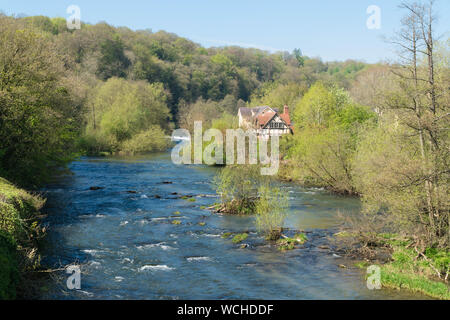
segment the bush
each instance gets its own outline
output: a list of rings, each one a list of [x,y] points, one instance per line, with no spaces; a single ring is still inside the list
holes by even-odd
[[[140,81],[129,81],[122,79],[112,78],[93,89],[87,103],[88,107],[85,137],[82,141],[85,149],[92,152],[98,150],[111,152],[138,153],[164,150],[168,144],[164,137],[164,131],[170,128],[170,116],[167,104],[167,95],[162,85],[158,83],[150,84]]]
[[[259,230],[265,233],[268,240],[276,240],[280,238],[288,206],[288,199],[285,193],[278,188],[273,188],[267,185],[259,187],[259,199],[256,203],[255,211],[257,215],[256,219],[256,223]]]
[[[258,189],[261,182],[267,178],[260,175],[259,167],[255,165],[235,165],[224,167],[214,179],[214,183],[217,191],[221,198],[223,212],[231,214],[251,214],[255,213],[255,205],[258,198]]]
[[[136,135],[132,138],[122,143],[121,148],[120,147],[122,153],[131,154],[136,154],[149,152],[164,151],[168,148],[170,144],[170,140],[166,137],[162,129],[158,126],[152,126],[150,129]]]

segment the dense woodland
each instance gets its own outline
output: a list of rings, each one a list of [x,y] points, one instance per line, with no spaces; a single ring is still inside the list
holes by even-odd
[[[442,279],[449,274],[449,173],[450,39],[439,38],[434,33],[434,17],[430,5],[404,4],[405,16],[396,37],[389,40],[398,51],[398,60],[394,63],[368,64],[356,61],[324,62],[320,59],[304,56],[301,51],[271,53],[259,50],[236,47],[205,48],[187,39],[162,31],[154,33],[150,30],[134,31],[123,27],[117,28],[104,23],[93,25],[83,24],[81,30],[67,30],[65,19],[41,17],[20,18],[0,16],[0,176],[22,186],[33,187],[44,183],[56,170],[80,154],[119,153],[136,153],[165,150],[168,146],[167,137],[176,126],[191,129],[195,120],[203,120],[205,125],[221,129],[234,126],[238,107],[267,105],[278,108],[289,104],[296,134],[281,139],[283,166],[279,175],[308,185],[324,187],[338,193],[361,196],[364,216],[369,217],[371,231],[407,234],[415,239],[421,254],[432,255],[430,247],[446,249],[436,269]],[[265,211],[257,204],[254,210]]]
[[[194,120],[203,120],[208,123],[224,114],[235,116],[240,105],[265,103],[274,105],[296,102],[317,80],[349,89],[356,75],[367,68],[366,64],[354,61],[325,63],[319,59],[304,57],[300,50],[272,54],[261,50],[230,47],[207,49],[187,39],[162,31],[154,33],[150,30],[135,31],[125,28],[116,28],[104,23],[95,25],[83,24],[81,30],[68,30],[64,18],[33,17],[19,18],[0,16],[0,38],[2,45],[0,54],[1,126],[0,170],[2,176],[24,184],[33,184],[45,181],[54,168],[72,158],[71,151],[88,153],[109,152],[137,152],[164,149],[164,138],[174,126],[190,128]],[[144,138],[150,134],[156,137],[151,143]]]

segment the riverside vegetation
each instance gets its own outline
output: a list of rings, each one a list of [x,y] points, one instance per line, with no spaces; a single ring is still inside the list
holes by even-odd
[[[389,249],[391,261],[383,266],[382,281],[384,286],[405,287],[441,298],[448,298],[449,254],[449,110],[450,100],[449,39],[438,40],[433,31],[435,23],[431,3],[404,3],[405,18],[401,20],[401,30],[391,43],[399,49],[399,60],[392,64],[368,64],[356,61],[328,62],[305,56],[300,51],[271,53],[259,50],[235,47],[205,48],[191,41],[166,32],[134,31],[101,23],[96,25],[82,24],[81,30],[67,30],[65,19],[38,16],[21,18],[0,15],[0,190],[0,298],[25,297],[23,281],[27,271],[39,269],[38,241],[46,232],[39,224],[40,210],[45,200],[21,189],[36,190],[68,163],[80,155],[129,154],[166,150],[169,145],[167,135],[176,127],[192,130],[194,121],[203,121],[204,128],[212,127],[221,130],[235,126],[238,107],[265,105],[279,108],[286,104],[290,106],[296,135],[283,137],[280,146],[283,159],[279,177],[309,186],[320,186],[341,194],[360,196],[364,207],[358,219],[346,221],[345,226],[355,248],[368,252],[381,247]],[[288,239],[281,237],[287,200],[274,181],[262,180],[253,166],[224,167],[216,181],[223,211],[236,214],[256,214],[258,229],[285,250],[308,240],[301,234]]]
[[[382,284],[387,287],[406,288],[444,299],[449,299],[450,251],[448,182],[449,178],[449,111],[450,99],[449,40],[438,43],[433,32],[435,19],[431,2],[426,4],[416,3],[401,5],[407,15],[401,20],[402,30],[390,41],[399,48],[401,59],[397,64],[372,66],[358,74],[353,86],[347,90],[318,81],[304,93],[297,92],[282,85],[274,86],[257,98],[258,104],[271,103],[278,98],[286,98],[282,102],[294,106],[295,135],[282,138],[281,147],[284,160],[280,175],[282,179],[297,181],[305,185],[323,187],[341,194],[361,196],[363,208],[358,219],[346,219],[343,227],[353,241],[347,242],[347,251],[373,262],[377,260],[375,250],[381,247],[388,249],[389,256],[382,269]],[[222,196],[223,208],[231,213],[256,213],[259,226],[265,219],[265,213],[261,216],[256,207],[264,207],[271,217],[270,223],[263,223],[278,239],[282,227],[281,208],[270,209],[258,201],[267,202],[266,190],[257,190],[253,171],[228,173],[224,170],[220,175],[221,181],[218,191]],[[277,189],[268,189],[275,202],[279,203]],[[285,240],[282,247],[289,249],[292,241]],[[229,193],[235,193],[231,201]],[[241,196],[247,190],[248,196]]]

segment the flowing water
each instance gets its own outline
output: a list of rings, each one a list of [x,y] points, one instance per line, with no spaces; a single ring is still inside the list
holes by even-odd
[[[394,299],[422,298],[405,292],[367,289],[363,271],[354,268],[340,269],[341,258],[328,249],[318,247],[326,245],[338,222],[336,216],[338,211],[347,212],[359,210],[358,199],[335,196],[318,189],[306,189],[294,184],[283,185],[288,193],[291,205],[286,227],[306,230],[309,241],[298,249],[283,253],[267,243],[256,233],[253,217],[218,215],[204,209],[218,201],[210,182],[219,169],[200,166],[175,166],[167,153],[143,157],[127,158],[84,158],[71,164],[70,169],[73,174],[62,177],[46,189],[49,232],[44,250],[44,263],[55,267],[75,263],[82,264],[81,290],[65,290],[66,273],[50,283],[48,292],[42,298],[63,299]],[[249,231],[248,248],[243,249],[222,237],[223,233]],[[196,202],[180,199],[184,195],[193,196]],[[93,186],[103,187],[98,190],[89,190]],[[171,224],[173,220],[181,221],[180,225]]]

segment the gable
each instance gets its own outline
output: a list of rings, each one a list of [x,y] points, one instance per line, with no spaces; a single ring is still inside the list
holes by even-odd
[[[287,124],[285,120],[276,113],[263,127],[263,129],[289,129],[289,125]]]

